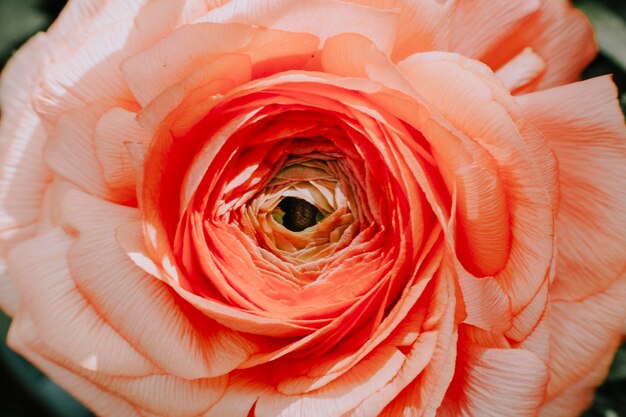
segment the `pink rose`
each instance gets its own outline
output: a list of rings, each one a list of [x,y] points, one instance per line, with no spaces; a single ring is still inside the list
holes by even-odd
[[[8,343],[101,416],[312,416],[575,416],[586,408],[607,371],[626,319],[625,230],[626,127],[609,76],[573,83],[597,51],[588,22],[565,1],[243,0],[73,0],[50,30],[33,38],[12,60],[2,74],[2,156],[0,186],[0,228],[7,273],[0,278],[0,306],[14,317]]]

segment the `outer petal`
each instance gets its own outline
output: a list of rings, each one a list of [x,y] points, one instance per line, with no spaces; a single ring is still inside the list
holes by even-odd
[[[607,357],[612,358],[621,340],[623,323],[626,319],[626,277],[622,277],[617,283],[607,290],[589,297],[582,301],[557,301],[553,303],[550,317],[551,329],[550,333],[551,339],[550,382],[548,389],[549,398],[555,397],[571,385],[575,386],[579,381],[584,380],[588,375],[600,372],[591,382],[600,383],[602,378],[608,371],[609,362],[604,359]],[[592,389],[588,381],[582,385]]]
[[[477,62],[455,54],[432,53],[413,55],[400,63],[400,68],[419,94],[425,97],[428,104],[437,110],[462,134],[458,135],[463,141],[463,150],[478,147],[495,161],[498,175],[494,175],[494,167],[485,164],[484,159],[478,159],[478,164],[464,162],[459,153],[450,155],[449,160],[457,164],[449,166],[456,168],[456,176],[474,188],[478,186],[482,194],[488,191],[487,184],[494,188],[491,195],[500,197],[499,203],[476,198],[476,193],[469,192],[460,196],[458,213],[467,218],[465,222],[476,243],[471,254],[475,265],[477,260],[487,261],[482,265],[490,268],[485,275],[494,274],[502,287],[511,298],[513,312],[518,313],[532,300],[548,275],[552,257],[553,219],[552,202],[540,171],[534,163],[519,130],[520,119],[516,104],[488,68]],[[499,269],[493,267],[491,255],[494,251],[501,251],[507,235],[497,231],[510,229],[511,245],[510,253],[498,253]],[[432,135],[442,143],[433,147],[445,152],[452,142],[448,138]],[[510,223],[501,224],[502,212],[510,214]],[[495,230],[480,230],[488,224]],[[499,194],[496,181],[502,181]],[[485,181],[486,173],[490,173],[490,181]],[[473,112],[473,108],[480,108],[481,112]],[[505,201],[505,207],[498,206]],[[533,326],[524,329],[529,332]],[[463,162],[469,167],[465,170]]]
[[[130,375],[142,375],[159,371],[151,363],[117,332],[104,313],[95,309],[72,279],[66,256],[72,238],[64,234],[59,227],[20,244],[11,251],[8,260],[8,269],[21,296],[21,307],[31,315],[35,325],[47,345],[59,355],[72,361],[83,368],[108,373]]]
[[[580,380],[567,387],[563,392],[545,402],[541,408],[539,417],[564,417],[568,416],[575,417],[579,416],[589,407],[593,400],[595,388],[605,379],[607,370],[613,358],[612,354],[606,354],[593,364],[593,368]]]
[[[591,61],[597,53],[597,46],[594,39],[593,30],[585,15],[578,10],[574,9],[569,0],[542,0],[541,10],[510,36],[495,46],[495,47],[481,59],[495,69],[499,68],[528,46],[546,62],[546,72],[537,80],[523,89],[529,91],[539,90],[569,83],[579,79],[581,72]]]
[[[446,51],[457,52],[477,59],[487,50],[517,29],[524,18],[539,9],[540,4],[538,0],[514,0],[503,2],[494,2],[490,0],[454,1],[423,0],[419,1],[397,0],[348,0],[353,2],[379,8],[401,10],[396,40],[391,57],[395,62],[417,52],[436,51]]]
[[[5,254],[7,241],[17,241],[31,234],[38,218],[42,198],[51,175],[43,160],[43,149],[46,137],[40,121],[33,109],[31,96],[42,69],[48,60],[47,52],[48,40],[42,33],[30,40],[10,61],[2,72],[0,83],[0,103],[2,107],[2,117],[0,127],[0,238],[3,242],[0,253]]]
[[[300,0],[296,2],[289,0],[275,0],[270,2],[263,0],[232,0],[225,5],[212,11],[202,20],[213,22],[231,22],[255,25],[293,32],[302,32],[316,35],[322,42],[335,35],[348,32],[361,34],[372,40],[379,49],[390,53],[394,43],[397,29],[398,11],[377,9],[355,5],[345,2],[333,0]]]
[[[520,23],[526,17],[539,10],[540,6],[540,0],[519,0],[496,2],[489,0],[475,0],[471,1],[462,1],[454,2],[455,8],[450,25],[450,45],[446,50],[474,58],[480,58],[491,47],[507,35],[519,29]]]
[[[576,300],[601,291],[623,276],[626,270],[626,168],[626,126],[616,98],[616,89],[609,77],[603,77],[519,97],[525,118],[541,132],[558,159],[561,202],[556,228],[558,254],[555,281],[550,293],[553,299]]]
[[[402,10],[399,18],[397,36],[392,56],[396,59],[401,59],[413,53],[439,49],[448,42],[449,32],[440,29],[450,21],[453,11],[452,2],[443,2],[435,0],[414,1],[398,0],[349,0],[352,2],[378,8],[385,8]]]
[[[472,417],[476,416],[493,417],[505,416],[509,417],[534,417],[543,401],[545,388],[548,379],[545,364],[538,358],[528,351],[520,349],[484,349],[465,346],[459,354],[460,362],[457,366],[455,378],[437,415],[441,417]]]
[[[11,316],[15,314],[19,306],[19,297],[6,270],[6,264],[4,260],[0,260],[0,308],[6,313]]]
[[[227,377],[190,380],[179,379],[168,375],[155,375],[133,378],[108,375],[104,373],[85,370],[66,360],[56,352],[50,350],[38,336],[33,325],[29,324],[27,315],[21,315],[17,322],[19,326],[14,326],[10,332],[10,344],[48,372],[60,385],[75,392],[87,405],[104,416],[157,416],[180,417],[197,416],[210,407],[223,394],[227,381]]]
[[[10,330],[9,340],[12,348],[19,352],[26,358],[54,380],[60,383],[78,399],[91,408],[91,410],[102,416],[141,417],[140,413],[128,402],[112,394],[90,382],[76,373],[63,367],[38,353],[45,347],[38,335],[30,317],[25,314],[20,314],[14,321]]]
[[[457,295],[454,286],[453,277],[445,272],[437,277],[438,281],[434,286],[434,295],[426,317],[426,321],[419,329],[423,331],[409,350],[406,346],[403,350],[407,356],[405,364],[394,378],[380,390],[361,403],[350,415],[363,417],[378,414],[386,416],[427,414],[439,406],[452,376],[454,359],[456,351],[457,330],[455,322],[456,299]]]
[[[546,62],[530,48],[526,48],[519,54],[499,69],[496,74],[511,92],[525,86],[536,78],[546,69]]]
[[[248,358],[255,349],[244,337],[221,326],[197,312],[173,294],[166,285],[137,268],[118,244],[117,239],[127,238],[128,229],[123,227],[129,223],[139,220],[139,211],[102,201],[78,192],[69,192],[63,203],[63,216],[67,226],[79,233],[79,238],[67,254],[72,275],[77,284],[88,296],[92,307],[103,311],[104,319],[114,324],[120,334],[129,340],[158,367],[170,374],[188,378],[196,378],[221,375],[229,372]],[[92,219],[102,219],[97,226]],[[107,266],[115,264],[115,269]]]

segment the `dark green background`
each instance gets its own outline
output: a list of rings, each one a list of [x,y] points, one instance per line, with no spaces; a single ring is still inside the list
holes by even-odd
[[[0,417],[85,417],[93,415],[77,402],[20,357],[11,351],[2,343],[9,325],[9,318],[0,312]],[[44,30],[57,16],[66,2],[63,0],[0,0],[0,69],[18,47],[33,34],[40,30]],[[583,417],[626,417],[626,344],[617,353],[610,375],[604,385],[598,389],[594,405]],[[615,58],[611,51],[616,49],[626,48],[626,31],[622,44],[601,44],[601,54],[590,66],[585,73],[586,78],[609,73],[612,73],[621,93],[623,107],[626,108],[626,65]],[[600,28],[614,27],[607,20],[608,14],[626,21],[626,0],[580,0],[575,3],[588,10],[585,6],[600,7],[600,13],[591,13],[592,21]]]

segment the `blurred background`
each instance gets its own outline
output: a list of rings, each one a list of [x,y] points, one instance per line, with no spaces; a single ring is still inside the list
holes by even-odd
[[[88,417],[93,415],[55,384],[19,356],[8,349],[4,343],[10,322],[10,318],[0,312],[0,417]],[[588,78],[611,73],[620,90],[622,107],[626,113],[626,0],[582,0],[573,2],[588,15],[595,27],[600,47],[600,54],[585,72],[584,77]],[[35,33],[46,29],[61,11],[66,2],[65,0],[0,0],[0,69],[22,43]],[[588,417],[626,417],[626,343],[617,353],[607,380],[597,391],[594,404],[583,416]]]

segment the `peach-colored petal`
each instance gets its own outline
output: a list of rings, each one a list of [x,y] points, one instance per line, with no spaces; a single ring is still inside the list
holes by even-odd
[[[609,77],[602,77],[578,83],[520,97],[518,101],[522,106],[525,117],[545,138],[558,159],[561,202],[557,223],[556,233],[558,252],[555,284],[551,289],[552,299],[576,300],[602,290],[621,277],[626,269],[626,219],[624,209],[626,198],[626,127],[616,97],[616,89]]]
[[[443,2],[435,0],[414,1],[398,0],[349,0],[349,1],[371,7],[401,10],[392,57],[394,61],[401,60],[412,53],[440,49],[448,43],[449,33],[441,29],[448,24],[452,16],[454,8],[452,2]]]
[[[10,316],[13,316],[17,312],[19,305],[19,297],[13,285],[6,269],[6,264],[4,260],[0,260],[0,309]]]
[[[513,91],[526,85],[535,79],[546,69],[546,62],[530,48],[526,48],[520,53],[496,71],[496,76],[502,80],[508,90]]]
[[[69,23],[54,25],[50,30],[50,36],[56,41],[50,65],[47,67],[37,92],[36,107],[44,120],[47,130],[51,130],[56,119],[64,112],[75,109],[79,109],[88,103],[105,99],[116,99],[125,102],[127,106],[132,104],[133,98],[126,85],[119,69],[120,63],[130,55],[150,45],[189,19],[194,20],[196,12],[185,10],[185,0],[178,0],[166,2],[154,1],[146,2],[142,1],[130,2],[126,0],[112,0],[96,5],[91,5],[81,1],[72,2],[71,7],[66,8],[59,21]],[[153,22],[158,18],[158,24]]]
[[[45,370],[50,370],[62,386],[72,389],[74,383],[82,382],[85,387],[79,390],[84,401],[93,400],[95,407],[105,407],[104,400],[112,398],[117,399],[108,406],[107,411],[123,410],[126,415],[133,415],[129,410],[129,406],[136,412],[143,416],[145,412],[162,416],[185,417],[202,413],[221,397],[227,384],[227,377],[189,380],[175,378],[170,375],[152,375],[130,378],[85,370],[66,360],[56,352],[50,350],[39,337],[34,326],[24,323],[15,332],[10,331],[9,343],[41,363]],[[56,372],[62,370],[67,372]]]
[[[170,86],[182,81],[187,76],[205,66],[208,66],[210,77],[225,78],[224,66],[217,66],[217,72],[212,69],[213,65],[211,61],[223,54],[238,52],[251,41],[258,30],[246,25],[229,24],[202,23],[182,27],[151,47],[131,57],[122,63],[121,69],[125,79],[138,102],[144,106],[151,101]],[[241,70],[236,68],[230,68],[235,79],[241,79],[237,75]],[[206,42],[210,39],[220,39],[220,42]],[[181,47],[186,49],[185,54],[180,54]]]
[[[101,166],[96,155],[94,137],[99,119],[114,105],[110,102],[93,102],[78,110],[65,113],[58,118],[50,137],[46,143],[45,152],[45,159],[51,169],[68,181],[75,183],[89,193],[105,198],[110,196],[110,190],[104,180]]]
[[[131,19],[135,16],[145,0],[131,2],[127,0],[111,0],[104,2],[99,2],[95,3],[87,0],[76,0],[68,3],[59,16],[51,26],[48,32],[57,44],[55,47],[56,50],[76,47],[85,37],[119,21]]]
[[[47,131],[52,131],[57,118],[68,111],[75,109],[80,109],[89,104],[100,101],[113,101],[117,99],[132,103],[132,96],[130,95],[118,68],[122,53],[118,52],[124,47],[129,33],[133,28],[133,21],[127,19],[108,26],[101,32],[81,39],[82,46],[67,51],[65,56],[53,56],[51,63],[47,66],[36,92],[35,100],[35,108],[44,121]]]
[[[530,301],[517,313],[513,319],[511,328],[505,333],[508,337],[516,341],[522,341],[526,339],[536,327],[548,308],[549,298],[548,290],[549,280],[545,279],[541,286],[538,288],[536,293]]]
[[[560,393],[570,385],[583,378],[588,374],[593,373],[599,362],[604,364],[604,376],[608,371],[608,361],[600,361],[604,357],[612,357],[621,341],[623,324],[626,317],[626,307],[624,303],[626,296],[626,277],[622,276],[615,284],[605,291],[597,293],[579,301],[553,301],[550,315],[550,340],[551,344],[550,381],[548,388],[548,394],[550,398]]]
[[[546,62],[546,69],[543,75],[522,89],[526,91],[534,91],[561,85],[578,80],[582,71],[591,61],[597,53],[597,46],[594,39],[593,30],[585,15],[573,7],[569,0],[541,0],[541,11],[527,21],[510,36],[495,46],[481,59],[494,69],[498,69],[528,46]]]
[[[488,349],[465,346],[459,356],[455,378],[437,415],[443,417],[471,417],[475,416],[496,417],[504,416],[519,417],[534,417],[543,400],[548,377],[545,364],[529,351],[518,349]]]
[[[384,83],[388,87],[403,91],[411,91],[411,86],[399,73],[388,58],[366,37],[356,34],[342,34],[328,39],[325,43],[320,58],[323,71],[345,77],[358,77]]]
[[[559,163],[555,154],[542,132],[529,123],[524,122],[520,129],[520,133],[522,137],[527,151],[531,157],[532,163],[539,173],[541,177],[544,188],[548,194],[551,204],[554,218],[558,214],[560,203]]]
[[[90,304],[87,297],[75,283],[72,278],[66,255],[73,240],[58,228],[19,244],[10,252],[7,262],[8,270],[15,282],[17,291],[21,294],[20,306],[31,315],[39,333],[51,348],[77,365],[86,369],[115,374],[136,375],[144,375],[159,370],[116,331],[105,315]]]
[[[406,360],[396,376],[380,390],[361,403],[349,415],[360,416],[378,415],[384,412],[392,415],[411,413],[418,415],[430,407],[438,407],[438,403],[443,397],[445,390],[446,378],[452,378],[452,372],[440,367],[442,358],[446,357],[450,350],[454,351],[454,342],[456,338],[456,327],[454,321],[456,306],[452,275],[448,274],[438,276],[438,281],[434,286],[434,293],[430,303],[426,320],[419,327],[420,333],[414,342],[407,346],[398,347],[406,354]],[[397,336],[402,336],[403,326],[416,327],[417,323],[410,321],[415,318],[410,313],[406,322],[398,326]]]
[[[547,310],[539,320],[539,321],[535,326],[530,334],[521,342],[515,345],[516,347],[530,351],[545,363],[548,364],[550,359],[551,352],[550,337],[550,319],[549,310]]]
[[[613,358],[613,354],[604,354],[599,359],[582,378],[566,388],[566,389],[555,397],[549,399],[541,406],[539,417],[575,417],[579,416],[590,407],[594,399],[595,389],[602,383],[606,376],[607,371]]]
[[[217,417],[232,416],[234,417],[256,415],[252,410],[255,406],[256,402],[261,395],[267,395],[272,392],[271,387],[264,383],[262,375],[258,372],[253,371],[247,374],[236,373],[230,378],[228,387],[220,399],[203,414],[202,417]]]
[[[61,366],[52,359],[48,359],[41,354],[43,343],[35,328],[31,318],[26,314],[20,314],[14,321],[10,329],[8,341],[12,349],[17,351],[44,372],[52,379],[74,395],[79,400],[96,413],[103,416],[108,415],[130,417],[142,417],[141,413],[131,404],[119,397],[109,392],[103,387],[99,387],[71,370]]]
[[[398,12],[393,10],[377,9],[334,0],[300,0],[296,3],[289,0],[276,0],[269,2],[262,0],[231,0],[227,4],[212,11],[202,20],[214,22],[232,22],[265,27],[292,32],[300,32],[313,34],[317,36],[321,42],[340,33],[353,33],[362,34],[373,42],[380,50],[389,53],[393,47],[397,28]]]
[[[492,277],[477,278],[470,274],[459,265],[457,260],[451,260],[443,264],[452,269],[460,288],[465,311],[467,315],[463,322],[482,329],[494,331],[500,331],[508,329],[511,325],[512,312],[511,311],[511,302],[508,296],[498,284],[496,279]]]
[[[426,322],[422,325],[423,330],[437,330],[437,339],[434,353],[425,369],[407,385],[401,374],[391,386],[404,387],[392,400],[387,397],[385,402],[389,402],[381,412],[381,416],[390,417],[400,415],[415,415],[434,416],[453,377],[456,360],[458,331],[455,321],[456,301],[456,294],[451,273],[440,274],[435,290],[434,300]],[[411,371],[417,363],[408,362],[406,370]],[[380,397],[385,398],[388,392],[382,391]],[[361,411],[367,411],[361,407]]]
[[[295,417],[312,414],[322,417],[331,417],[344,414],[355,407],[380,389],[395,376],[402,366],[405,357],[402,352],[393,347],[374,352],[349,371],[332,383],[312,392],[302,395],[286,396],[274,392],[260,398],[256,404],[255,415],[259,417]],[[363,385],[362,381],[370,381]]]
[[[32,107],[31,93],[48,58],[47,54],[48,40],[45,35],[41,34],[33,38],[11,59],[2,73],[0,82],[2,117],[0,127],[0,236],[3,242],[0,246],[0,254],[6,251],[5,245],[10,241],[18,241],[32,233],[39,214],[41,201],[51,175],[43,160],[43,149],[46,137],[43,127]]]
[[[534,165],[518,128],[519,116],[512,98],[484,65],[455,54],[432,53],[428,54],[417,54],[400,63],[401,70],[412,83],[416,91],[425,98],[430,106],[445,116],[446,120],[470,138],[462,148],[470,150],[472,141],[492,158],[498,168],[498,175],[490,172],[492,195],[501,197],[498,203],[481,198],[475,201],[475,194],[467,193],[465,205],[460,197],[457,211],[467,218],[463,224],[471,226],[468,231],[471,243],[477,243],[470,248],[471,257],[460,258],[466,266],[486,268],[484,272],[498,273],[498,282],[511,298],[513,310],[515,314],[531,300],[548,275],[552,259],[553,219],[552,203],[539,170]],[[427,136],[443,142],[435,148],[446,151],[445,140],[440,134],[428,134],[425,125],[421,130]],[[474,207],[485,207],[486,212],[480,211],[488,223],[481,223],[472,211]],[[487,170],[484,164],[478,166],[468,165],[468,172]],[[501,253],[507,247],[505,230],[510,229],[510,252]],[[500,190],[506,197],[506,204],[497,190],[495,181],[503,181]],[[502,210],[510,216],[510,224],[502,224]],[[478,232],[488,224],[493,226],[482,235]],[[498,253],[497,263],[488,259],[494,252]],[[487,111],[473,112],[472,108],[491,109]],[[482,193],[491,191],[483,186]],[[497,241],[501,243],[492,246]]]
[[[444,329],[438,329],[418,334],[424,319],[424,311],[414,306],[420,303],[420,299],[428,298],[431,293],[423,291],[430,281],[422,278],[419,283],[404,292],[402,298],[390,313],[380,324],[364,344],[354,351],[354,345],[347,341],[339,345],[339,351],[343,345],[350,347],[349,353],[345,354],[331,355],[320,360],[315,365],[303,364],[307,374],[283,378],[276,388],[281,392],[287,394],[295,394],[308,392],[319,388],[333,381],[357,364],[379,345],[394,344],[406,350],[414,349],[421,354],[412,354],[407,364],[403,366],[402,377],[394,380],[388,385],[380,396],[389,400],[389,392],[398,391],[397,387],[407,385],[421,369],[420,355],[430,357],[429,350],[434,347],[431,343],[439,336],[438,332],[446,332],[447,327],[441,325]],[[434,302],[441,303],[448,303],[449,309],[454,310],[449,304],[453,300],[446,300],[444,296],[438,294]],[[435,262],[427,269],[435,269],[440,262]],[[384,406],[387,402],[379,400],[377,403]],[[413,343],[420,343],[412,348]],[[369,407],[360,406],[361,410]],[[442,319],[446,325],[451,324]]]
[[[195,378],[221,375],[230,371],[243,362],[255,348],[241,336],[216,324],[211,320],[196,312],[184,302],[176,297],[166,285],[141,271],[126,256],[116,239],[116,230],[140,218],[137,210],[111,204],[77,192],[69,192],[63,203],[63,216],[67,225],[78,232],[79,238],[67,254],[73,277],[77,284],[89,297],[92,306],[106,313],[107,320],[116,323],[118,332],[128,339],[156,365],[170,374],[188,378]],[[93,218],[103,219],[97,228],[93,224]],[[117,239],[124,239],[126,234],[118,232]],[[164,331],[170,336],[164,340],[161,335]],[[116,265],[115,270],[108,269],[106,265]],[[97,252],[99,257],[92,256]]]
[[[525,18],[538,10],[541,3],[537,0],[532,1],[520,0],[501,2],[482,1],[460,2],[448,2],[433,0],[417,1],[395,0],[349,0],[352,2],[373,7],[401,10],[396,40],[392,55],[393,61],[399,61],[414,53],[439,50],[461,53],[469,57],[478,58],[495,44],[518,29]]]
[[[450,24],[450,37],[448,47],[439,50],[454,52],[473,58],[479,58],[495,44],[504,37],[519,30],[520,24],[526,17],[539,10],[541,4],[540,0],[518,0],[502,2],[494,2],[490,0],[475,0],[473,1],[456,3]]]
[[[132,201],[136,196],[137,189],[136,172],[132,166],[131,157],[127,146],[130,142],[134,145],[148,143],[147,134],[135,119],[136,114],[121,108],[115,108],[106,112],[99,120],[95,130],[94,144],[97,158],[102,166],[104,181],[113,191],[119,201]]]
[[[124,101],[128,105],[132,104],[133,98],[125,84],[119,68],[121,61],[147,47],[184,23],[194,20],[216,5],[198,4],[197,0],[147,1],[112,0],[95,5],[79,0],[65,8],[57,23],[52,26],[49,32],[55,44],[50,65],[46,69],[42,82],[37,91],[36,105],[38,112],[42,115],[48,131],[62,113],[74,109],[79,109],[87,103],[104,99],[116,99]]]

